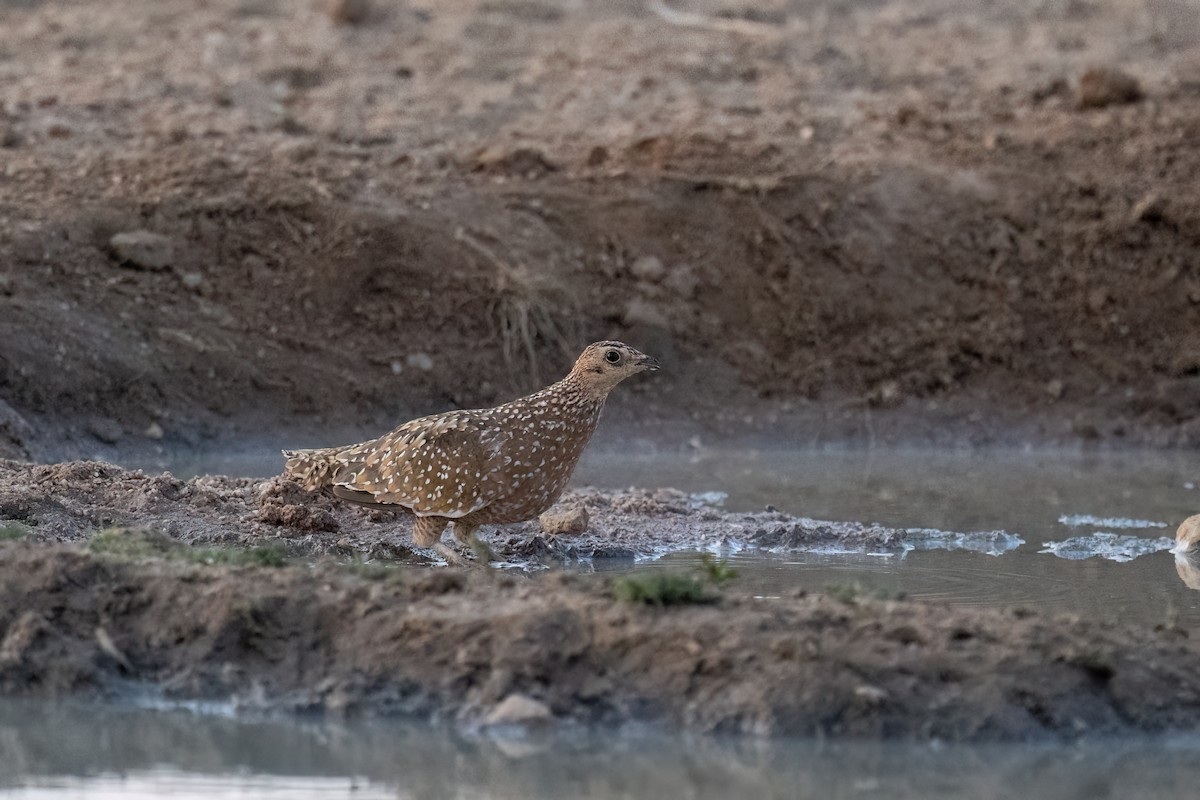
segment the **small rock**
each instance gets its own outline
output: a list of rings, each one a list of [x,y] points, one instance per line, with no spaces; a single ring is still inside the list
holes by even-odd
[[[153,440],[161,440],[164,436],[164,429],[156,422],[152,422],[144,431],[145,436]]]
[[[888,693],[883,689],[869,685],[860,685],[854,689],[854,695],[868,705],[872,706],[876,706],[880,705],[888,699]]]
[[[174,255],[173,241],[167,237],[144,229],[115,234],[110,240],[110,246],[116,255],[124,265],[141,269],[160,270],[167,268],[172,263]]]
[[[0,148],[13,149],[21,146],[24,142],[23,138],[16,130],[11,127],[0,128]]]
[[[203,275],[198,272],[186,272],[181,275],[181,280],[185,288],[195,291],[200,288],[203,283]]]
[[[419,369],[425,371],[430,371],[434,368],[434,363],[431,357],[427,354],[423,352],[416,352],[408,355],[405,360],[406,365],[412,368]]]
[[[581,506],[574,506],[558,511],[549,511],[539,517],[540,526],[545,533],[553,535],[566,535],[581,534],[587,531],[589,523],[589,517],[586,509]]]
[[[658,282],[662,280],[666,273],[666,269],[660,259],[652,255],[648,255],[637,258],[632,264],[630,268],[633,276],[639,280],[650,282]]]
[[[1063,397],[1065,390],[1065,385],[1063,381],[1059,379],[1052,379],[1045,386],[1046,393],[1054,400],[1058,400]]]
[[[499,703],[490,711],[485,720],[485,725],[490,726],[517,725],[533,726],[547,724],[553,720],[553,715],[548,706],[541,702],[522,694],[511,694]]]
[[[1135,203],[1131,210],[1130,215],[1131,220],[1135,222],[1146,222],[1150,223],[1162,221],[1165,217],[1165,204],[1160,196],[1155,193],[1150,193]]]
[[[371,7],[369,0],[329,0],[326,4],[326,10],[331,19],[338,24],[346,24],[355,25],[364,22],[370,13]]]
[[[1080,109],[1101,108],[1116,104],[1126,104],[1135,102],[1143,98],[1143,92],[1137,79],[1118,69],[1110,67],[1098,67],[1087,70],[1080,78],[1078,85],[1077,104]]]

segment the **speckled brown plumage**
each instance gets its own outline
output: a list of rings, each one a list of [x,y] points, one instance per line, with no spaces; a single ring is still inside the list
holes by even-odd
[[[414,543],[423,547],[436,546],[446,525],[453,521],[456,538],[466,543],[479,525],[512,523],[534,518],[550,507],[559,498],[595,429],[608,392],[626,377],[658,366],[654,360],[620,342],[605,341],[588,346],[564,379],[536,393],[490,409],[450,411],[407,422],[382,437],[353,446],[283,452],[288,458],[284,474],[310,490],[324,490],[349,501],[377,507],[407,510],[415,514]]]

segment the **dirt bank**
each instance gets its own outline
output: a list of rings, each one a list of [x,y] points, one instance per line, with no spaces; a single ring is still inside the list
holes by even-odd
[[[1002,613],[797,593],[777,601],[756,600],[731,590],[716,603],[656,609],[615,600],[600,582],[556,574],[531,580],[487,571],[409,570],[369,576],[333,564],[278,568],[211,566],[163,557],[134,559],[88,552],[80,547],[8,542],[0,546],[0,692],[20,696],[164,694],[167,699],[231,702],[242,708],[417,715],[473,723],[497,719],[498,707],[539,724],[556,721],[614,724],[639,721],[694,731],[987,740],[1195,728],[1200,712],[1200,679],[1194,667],[1200,653],[1182,632],[1121,628],[1074,620],[1042,618],[1031,612]]]
[[[797,441],[1092,441],[1193,444],[1200,440],[1200,344],[1195,335],[1200,286],[1197,126],[1200,28],[1186,5],[1112,0],[1059,4],[965,4],[943,0],[791,3],[681,2],[665,5],[627,2],[593,4],[497,1],[380,3],[359,25],[337,25],[312,4],[269,0],[36,3],[0,3],[0,454],[52,458],[166,444],[176,448],[299,429],[316,445],[428,410],[495,403],[560,373],[583,341],[620,336],[664,358],[670,369],[616,397],[609,414],[624,434],[672,442],[749,431]]]
[[[211,477],[183,481],[88,461],[41,466],[0,461],[0,694],[22,696],[163,696],[171,700],[213,700],[251,709],[415,714],[477,724],[499,716],[609,724],[642,721],[701,731],[990,739],[1195,727],[1200,704],[1195,647],[1181,629],[1152,630],[1040,616],[1023,608],[1004,613],[871,598],[847,587],[832,598],[801,589],[770,601],[688,579],[679,582],[664,573],[618,578],[486,569],[421,569],[431,555],[410,549],[409,522],[302,493],[292,483]],[[945,546],[1003,549],[1021,541],[998,531],[969,536],[790,518],[777,512],[733,514],[679,491],[575,491],[559,507],[588,511],[588,532],[551,537],[535,523],[482,531],[497,557],[516,565],[652,556],[680,548],[750,547],[898,552],[910,546]],[[679,604],[655,609],[632,600],[668,601]]]

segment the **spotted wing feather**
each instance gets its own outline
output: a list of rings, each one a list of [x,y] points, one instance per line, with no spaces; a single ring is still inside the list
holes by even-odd
[[[370,499],[375,505],[403,505],[420,516],[433,515],[457,518],[484,508],[493,499],[495,483],[490,478],[501,450],[503,433],[488,425],[487,420],[465,412],[451,412],[409,422],[389,434],[338,454],[340,463],[331,481],[339,495],[353,494],[361,500]]]

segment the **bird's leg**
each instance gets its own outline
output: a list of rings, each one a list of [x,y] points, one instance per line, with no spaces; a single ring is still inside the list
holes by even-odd
[[[478,524],[471,524],[456,520],[453,526],[454,536],[458,542],[469,549],[475,556],[478,561],[485,565],[496,559],[488,544],[477,537],[476,532],[479,526]]]
[[[429,516],[418,516],[414,522],[413,531],[413,541],[416,546],[433,550],[452,564],[462,566],[465,562],[459,554],[441,542],[441,535],[449,521],[445,517]]]

